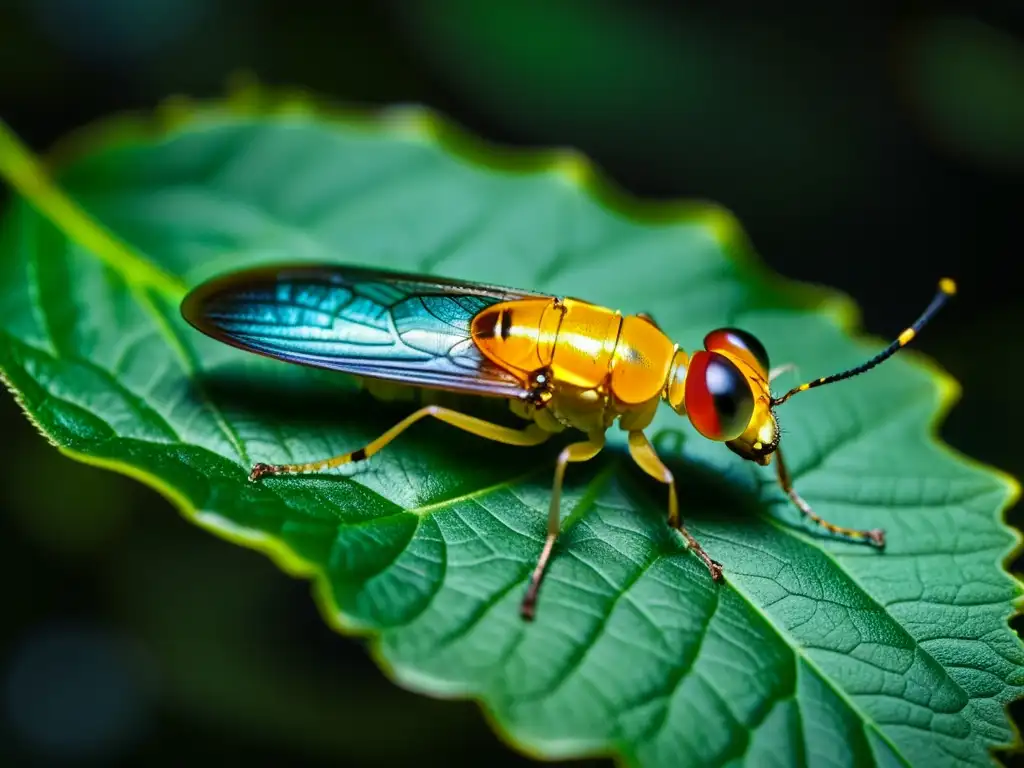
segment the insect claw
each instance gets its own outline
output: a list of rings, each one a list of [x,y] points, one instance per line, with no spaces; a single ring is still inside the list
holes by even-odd
[[[247,479],[251,482],[255,482],[266,475],[275,473],[275,468],[271,465],[263,463],[257,463],[253,465]]]
[[[712,577],[713,581],[720,582],[723,580],[723,567],[721,563],[712,560],[707,564]]]
[[[884,549],[885,545],[885,534],[884,530],[878,528],[865,531],[865,535],[871,544],[880,549]]]

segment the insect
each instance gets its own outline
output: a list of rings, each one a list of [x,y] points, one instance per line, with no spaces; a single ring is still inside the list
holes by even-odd
[[[774,409],[798,393],[856,376],[880,364],[912,340],[957,289],[951,278],[940,280],[938,293],[920,317],[883,351],[855,368],[805,383],[776,398],[769,389],[773,373],[765,347],[749,332],[723,327],[706,334],[702,349],[687,354],[646,314],[627,315],[582,300],[483,284],[355,267],[312,264],[256,268],[222,276],[198,286],[183,300],[182,315],[199,331],[231,345],[277,359],[410,385],[507,399],[513,412],[527,421],[522,428],[511,428],[437,405],[421,407],[369,443],[345,454],[301,464],[254,464],[248,479],[254,482],[271,475],[314,473],[370,458],[415,423],[428,416],[482,438],[516,446],[535,446],[567,428],[583,434],[564,448],[555,462],[546,537],[521,605],[521,616],[530,621],[559,530],[561,489],[567,464],[586,461],[601,453],[607,430],[616,422],[627,432],[629,454],[644,472],[668,486],[667,518],[717,582],[722,579],[722,565],[710,557],[681,520],[675,480],[644,432],[662,401],[690,421],[700,435],[722,443],[744,459],[766,466],[775,458],[778,483],[800,512],[818,526],[835,535],[883,548],[883,530],[858,530],[835,525],[818,516],[794,488],[780,448],[780,434]]]

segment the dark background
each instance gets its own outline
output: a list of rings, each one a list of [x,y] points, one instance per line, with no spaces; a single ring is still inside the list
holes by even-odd
[[[226,0],[0,0],[0,115],[38,152],[75,127],[113,112],[151,108],[168,95],[218,96],[232,72],[245,68],[270,85],[301,86],[334,100],[367,104],[418,101],[440,110],[487,139],[532,146],[572,145],[587,153],[618,183],[644,196],[709,198],[735,211],[765,261],[786,276],[835,286],[856,298],[869,333],[891,337],[917,315],[943,274],[957,277],[962,293],[916,344],[962,382],[963,394],[941,431],[956,448],[1019,476],[1024,475],[1020,282],[1014,279],[1024,204],[1024,10],[1011,0],[966,4],[832,2],[819,16],[728,2],[700,4],[630,0],[420,0],[327,4]],[[35,434],[8,396],[0,399],[0,578],[0,758],[8,765],[181,765],[199,756],[229,764],[380,765],[390,762],[444,763],[464,753],[480,764],[527,764],[493,737],[473,704],[433,702],[387,684],[360,644],[331,633],[320,619],[305,583],[284,577],[262,556],[222,542],[183,521],[160,497],[135,482],[67,461]]]

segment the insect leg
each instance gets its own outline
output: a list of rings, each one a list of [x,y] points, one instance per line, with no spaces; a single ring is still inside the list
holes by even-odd
[[[789,497],[802,514],[819,526],[832,533],[848,537],[858,541],[862,541],[883,549],[885,545],[885,535],[883,529],[858,530],[835,525],[820,517],[814,512],[810,506],[793,488],[790,474],[785,464],[781,450],[777,448],[775,452],[778,480],[781,488]]]
[[[538,592],[560,528],[560,498],[565,471],[568,463],[586,461],[598,455],[605,445],[604,433],[596,433],[587,440],[569,445],[562,450],[557,459],[549,509],[548,528],[544,546],[531,577],[529,586],[521,606],[521,615],[526,620],[532,620],[534,616]]]
[[[637,430],[629,432],[628,441],[630,454],[637,465],[652,477],[669,486],[669,502],[668,523],[681,533],[694,553],[704,562],[715,581],[722,580],[722,565],[711,558],[696,539],[686,528],[679,515],[676,485],[672,473],[663,463],[644,432]]]
[[[330,458],[306,463],[281,465],[255,464],[248,477],[252,482],[267,475],[321,472],[347,463],[365,460],[380,450],[420,419],[432,417],[472,434],[493,441],[512,445],[529,446],[539,445],[548,439],[550,433],[544,431],[537,424],[530,424],[521,429],[505,427],[437,405],[428,405],[407,416],[377,438],[362,448]]]

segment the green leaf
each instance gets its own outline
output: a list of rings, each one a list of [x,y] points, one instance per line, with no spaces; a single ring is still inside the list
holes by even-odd
[[[360,446],[410,411],[410,403],[376,401],[343,378],[249,355],[201,336],[182,321],[177,306],[187,288],[231,268],[292,260],[359,262],[577,295],[628,311],[650,311],[684,348],[697,347],[707,330],[728,323],[750,328],[766,343],[775,365],[792,362],[806,379],[859,362],[880,345],[849,338],[855,312],[844,298],[781,281],[756,264],[737,224],[718,208],[694,204],[648,205],[624,199],[572,153],[518,155],[485,146],[420,110],[328,115],[295,98],[271,104],[245,96],[226,103],[164,110],[163,121],[128,118],[92,131],[57,155],[54,187],[10,134],[0,132],[0,168],[21,192],[7,211],[0,234],[0,369],[28,415],[62,451],[83,461],[132,475],[164,492],[188,518],[227,539],[264,551],[290,573],[312,577],[327,620],[340,630],[370,634],[381,665],[400,683],[433,695],[478,698],[504,736],[525,752],[549,757],[608,752],[645,767],[696,764],[988,764],[990,748],[1017,740],[1004,706],[1024,692],[1024,648],[1006,624],[1021,588],[1001,567],[1019,540],[1001,516],[1018,491],[1013,480],[955,454],[932,437],[933,426],[955,397],[955,383],[910,351],[859,379],[795,398],[780,410],[796,485],[821,514],[840,524],[888,529],[885,553],[823,537],[800,522],[767,470],[744,462],[667,411],[651,429],[680,483],[683,515],[728,577],[718,586],[664,523],[666,492],[631,465],[617,429],[608,451],[568,472],[563,531],[533,625],[521,622],[517,608],[542,543],[555,446],[532,450],[494,446],[437,424],[419,424],[369,462],[331,476],[245,481],[250,462],[314,459]]]

